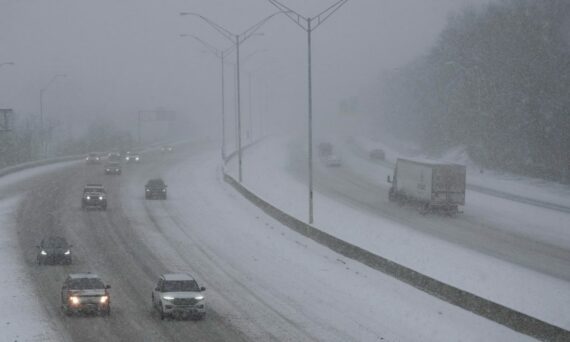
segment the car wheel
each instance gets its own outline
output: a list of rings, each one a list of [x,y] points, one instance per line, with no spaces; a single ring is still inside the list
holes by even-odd
[[[159,302],[159,311],[160,319],[163,320],[164,320],[166,315],[165,314],[163,308],[162,302]]]

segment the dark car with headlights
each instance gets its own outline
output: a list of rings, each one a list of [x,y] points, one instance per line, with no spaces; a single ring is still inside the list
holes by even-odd
[[[77,273],[68,275],[61,289],[61,308],[67,316],[78,313],[89,313],[109,316],[111,310],[110,303],[111,303],[109,290],[111,285],[105,285],[97,274],[89,273]]]
[[[122,171],[120,163],[116,162],[109,162],[105,165],[104,170],[106,175],[119,175],[123,172]]]
[[[146,183],[145,188],[145,199],[160,199],[167,200],[167,186],[163,180],[159,178],[154,178],[156,179],[151,179]]]
[[[200,287],[196,281],[189,274],[183,273],[171,273],[161,275],[152,293],[152,305],[159,312],[161,320],[168,316],[183,318],[190,318],[203,319],[206,314],[206,306],[204,292],[206,287]]]
[[[101,209],[106,211],[107,205],[107,198],[106,193],[104,187],[100,184],[87,184],[83,190],[82,199],[82,203],[81,205],[82,209],[93,208]]]
[[[65,238],[57,236],[52,236],[42,239],[42,240],[39,246],[37,246],[38,249],[37,262],[39,265],[50,264],[66,264],[68,265],[72,263],[72,258],[71,249],[72,245],[68,244]]]

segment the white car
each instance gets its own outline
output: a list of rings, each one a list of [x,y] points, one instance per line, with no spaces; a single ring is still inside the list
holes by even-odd
[[[154,308],[159,312],[161,320],[168,316],[173,317],[203,319],[206,313],[206,306],[204,292],[206,287],[199,287],[197,282],[189,274],[183,273],[170,273],[168,274],[162,274],[157,284],[152,293],[152,303]]]
[[[342,162],[341,163],[341,159],[339,156],[332,154],[328,154],[330,155],[323,156],[322,159],[325,165],[329,167],[336,167],[341,166]]]

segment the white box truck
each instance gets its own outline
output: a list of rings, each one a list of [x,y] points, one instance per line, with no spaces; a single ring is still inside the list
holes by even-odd
[[[389,193],[389,201],[420,203],[423,213],[430,211],[440,211],[450,214],[454,214],[458,212],[458,205],[465,205],[466,173],[466,166],[457,164],[441,164],[421,162],[405,159],[398,159],[394,171],[393,180],[388,175],[388,182],[392,184]]]

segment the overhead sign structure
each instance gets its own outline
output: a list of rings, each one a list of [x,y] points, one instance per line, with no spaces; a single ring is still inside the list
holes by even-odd
[[[11,109],[1,109],[0,107],[0,132],[5,131],[11,131],[11,119],[13,114],[13,110]]]
[[[142,142],[141,130],[141,126],[143,122],[163,122],[174,123],[176,120],[176,112],[171,110],[159,109],[154,110],[144,110],[138,111],[138,122],[137,126],[138,136],[138,144],[140,145]]]

